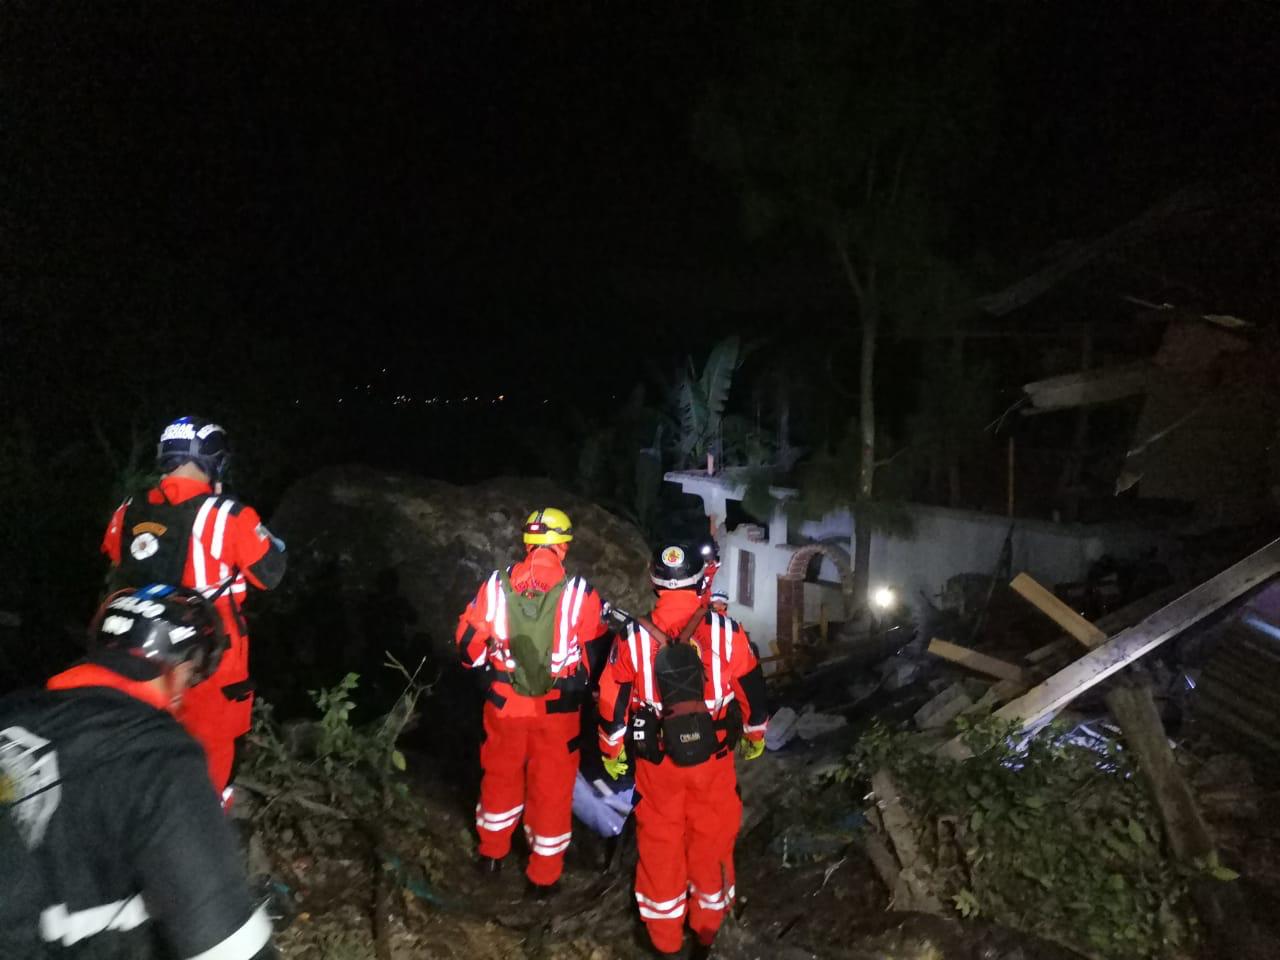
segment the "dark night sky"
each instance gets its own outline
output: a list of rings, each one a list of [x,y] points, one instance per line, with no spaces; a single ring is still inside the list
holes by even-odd
[[[609,404],[644,375],[643,355],[666,368],[732,332],[751,338],[787,331],[755,354],[756,373],[783,357],[808,381],[811,431],[836,436],[852,409],[810,365],[838,352],[837,371],[855,366],[839,276],[810,237],[747,241],[735,190],[691,149],[692,116],[709,83],[732,74],[738,58],[738,4],[470,3],[98,4],[36,0],[6,3],[0,16],[0,609],[53,597],[33,623],[89,611],[101,573],[96,536],[124,488],[131,431],[143,466],[156,430],[177,413],[204,412],[228,425],[236,451],[233,490],[269,514],[291,481],[327,462],[358,461],[466,482],[499,473],[544,474],[571,484],[583,438],[609,420]],[[1001,44],[992,165],[955,207],[951,256],[983,267],[994,285],[1025,275],[1058,243],[1098,236],[1189,181],[1252,177],[1257,207],[1275,206],[1280,137],[1280,18],[1270,2],[977,3],[971,19],[947,2],[947,24]],[[1228,236],[1189,252],[1219,278],[1210,307],[1268,318],[1280,281],[1271,244]],[[878,356],[881,413],[901,421],[919,375],[921,346],[889,340]],[[507,394],[511,403],[465,412],[393,408],[388,397],[402,390],[418,397]],[[1001,406],[1027,377],[1016,356],[994,402]],[[381,394],[357,406],[335,398],[371,381]],[[1036,322],[1078,317],[1079,304],[1069,301]],[[750,369],[733,401],[751,413]],[[1115,291],[1098,289],[1095,299],[1116,313]],[[1231,303],[1235,290],[1252,292],[1255,305]],[[788,4],[765,5],[785,24]]]
[[[704,87],[733,58],[734,5],[699,4],[271,4],[259,6],[17,3],[7,5],[3,26],[3,138],[0,195],[4,250],[3,331],[18,405],[34,380],[68,397],[86,382],[118,378],[125,388],[180,399],[208,369],[221,390],[228,380],[254,385],[260,399],[320,396],[387,366],[399,383],[451,392],[542,391],[529,372],[550,371],[552,382],[601,389],[637,349],[672,359],[741,327],[767,329],[774,317],[656,306],[637,292],[634,277],[675,272],[696,288],[700,277],[800,266],[819,275],[828,264],[796,244],[752,245],[744,241],[733,191],[690,148],[690,115]],[[1010,275],[1055,242],[1104,230],[1184,182],[1241,171],[1268,176],[1277,141],[1277,20],[1267,3],[1096,3],[991,5],[973,31],[1007,31],[1000,90],[1003,121],[995,160],[979,191],[961,204],[966,248],[991,253]]]

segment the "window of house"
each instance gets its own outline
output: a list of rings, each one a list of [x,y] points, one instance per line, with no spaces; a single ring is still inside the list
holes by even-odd
[[[754,597],[754,578],[755,570],[754,555],[750,551],[739,549],[737,557],[737,603],[748,608],[753,607]]]

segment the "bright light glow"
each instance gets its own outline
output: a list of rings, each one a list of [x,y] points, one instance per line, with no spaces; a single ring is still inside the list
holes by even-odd
[[[897,602],[897,597],[895,592],[891,589],[887,587],[879,587],[873,591],[871,599],[874,606],[882,610],[887,610],[893,608]]]

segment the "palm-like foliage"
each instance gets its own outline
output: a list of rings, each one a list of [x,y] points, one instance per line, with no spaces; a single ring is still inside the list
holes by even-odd
[[[710,453],[719,453],[723,446],[723,431],[728,400],[735,372],[740,366],[745,353],[738,337],[734,336],[721,341],[713,347],[700,376],[691,359],[676,388],[676,395],[680,430],[676,447],[680,458],[685,465],[700,463]]]

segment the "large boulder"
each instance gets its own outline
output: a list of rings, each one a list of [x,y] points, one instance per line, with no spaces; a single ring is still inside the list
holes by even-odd
[[[275,645],[285,639],[304,665],[317,659],[358,669],[385,649],[450,657],[457,618],[487,574],[521,556],[520,528],[527,514],[541,505],[566,509],[574,524],[575,538],[566,563],[570,572],[585,575],[605,599],[629,609],[647,609],[652,596],[646,574],[648,548],[638,528],[543,479],[500,478],[470,487],[354,466],[323,469],[291,486],[271,520],[271,528],[288,543],[289,571],[276,596],[262,599],[262,620]]]

